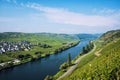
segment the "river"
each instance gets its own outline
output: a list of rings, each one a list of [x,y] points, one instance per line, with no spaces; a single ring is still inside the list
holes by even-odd
[[[2,70],[0,73],[0,80],[42,80],[48,75],[52,75],[56,74],[59,70],[59,66],[64,62],[68,60],[67,59],[68,53],[71,53],[71,59],[73,59],[79,54],[82,49],[82,47],[87,45],[89,40],[87,39],[88,40],[83,39],[85,40],[81,40],[81,41],[78,45],[64,51],[60,53],[51,55],[48,57],[44,58],[31,62],[29,62],[25,64],[14,67],[6,70]]]

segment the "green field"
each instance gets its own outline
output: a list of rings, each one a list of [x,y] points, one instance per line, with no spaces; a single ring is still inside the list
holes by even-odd
[[[37,45],[38,44],[45,44],[51,46],[51,47],[46,48],[38,46],[31,47],[33,48],[28,51],[19,51],[7,52],[0,54],[0,62],[5,62],[10,61],[16,59],[14,58],[18,59],[18,57],[22,55],[23,57],[23,59],[21,59],[21,63],[23,63],[33,60],[43,57],[50,55],[48,54],[53,54],[57,52],[55,51],[60,52],[66,49],[78,44],[79,42],[78,36],[77,38],[75,35],[59,34],[43,33],[14,33],[9,32],[5,33],[0,33],[0,42],[16,42],[25,41],[23,40],[31,42],[31,44]],[[36,54],[34,53],[39,52],[41,53]]]

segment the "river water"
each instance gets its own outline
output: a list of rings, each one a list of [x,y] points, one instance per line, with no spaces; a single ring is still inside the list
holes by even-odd
[[[81,41],[78,45],[71,48],[60,53],[51,55],[49,57],[43,58],[42,59],[31,62],[29,62],[25,64],[17,66],[16,67],[1,71],[0,74],[0,80],[42,80],[48,75],[53,75],[57,73],[59,71],[59,67],[63,62],[67,61],[68,53],[71,53],[71,59],[73,59],[81,52],[82,48],[82,47],[87,45],[89,41],[88,39],[83,39],[85,40],[81,40]]]

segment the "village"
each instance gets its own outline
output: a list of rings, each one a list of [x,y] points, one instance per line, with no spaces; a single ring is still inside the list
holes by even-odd
[[[28,41],[24,40],[24,41],[17,42],[13,42],[1,41],[0,44],[0,53],[1,55],[6,53],[18,51],[27,51],[31,50],[34,46],[37,46],[45,48],[49,48],[53,47],[46,44],[42,44],[37,42],[36,43],[32,43]],[[22,61],[20,60],[15,58],[11,61],[4,62],[0,62],[0,68],[7,66],[6,67],[12,66],[16,64],[18,64]]]
[[[21,51],[27,51],[31,49],[32,45],[29,41],[25,41],[17,42],[4,42],[6,41],[2,42],[1,40],[0,45],[0,54],[2,54],[8,52]]]

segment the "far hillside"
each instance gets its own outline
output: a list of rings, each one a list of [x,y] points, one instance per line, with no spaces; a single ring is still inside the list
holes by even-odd
[[[45,42],[49,41],[47,42],[52,41],[53,42],[54,41],[58,41],[56,40],[61,41],[65,41],[63,40],[71,41],[71,39],[75,40],[79,40],[78,39],[76,36],[72,35],[64,34],[60,34],[46,33],[27,33],[13,32],[3,32],[5,33],[0,33],[0,41],[3,41],[1,40],[5,41],[9,41],[10,42],[15,41],[15,42],[23,40],[29,40],[29,41],[34,43],[35,42]]]
[[[93,39],[93,40],[98,38],[103,34],[76,34],[79,39]]]
[[[103,34],[99,39],[105,41],[104,43],[107,43],[112,41],[116,39],[116,38],[120,38],[120,30],[111,30],[113,31],[109,31]]]

